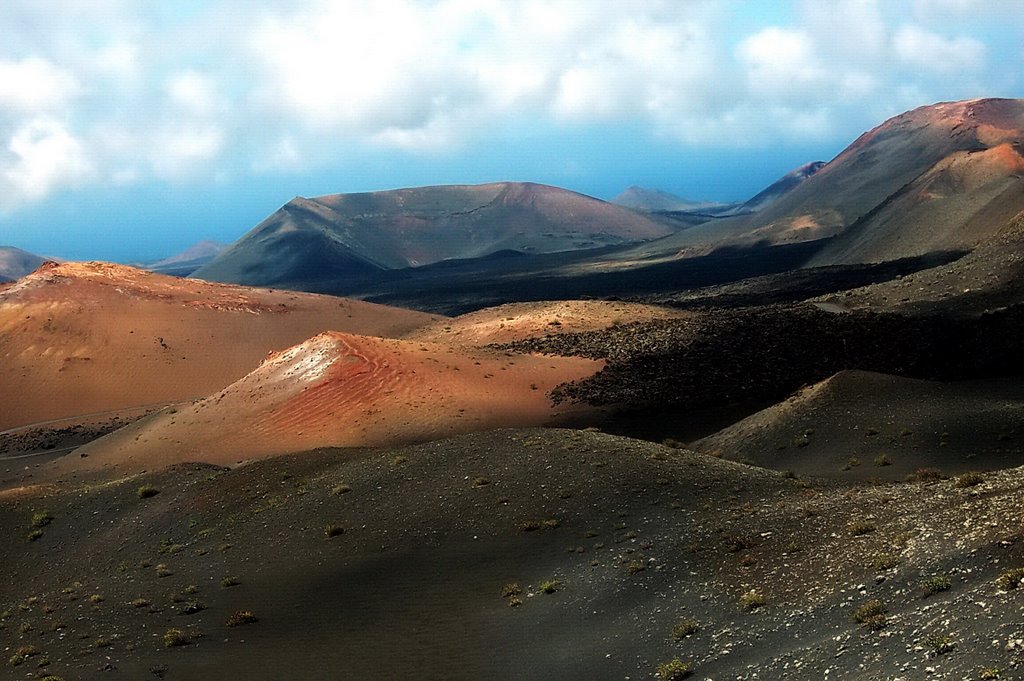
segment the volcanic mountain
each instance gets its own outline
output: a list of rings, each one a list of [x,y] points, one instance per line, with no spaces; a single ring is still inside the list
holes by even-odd
[[[712,209],[721,209],[728,206],[721,203],[705,201],[690,201],[671,193],[656,189],[649,189],[633,185],[629,187],[610,200],[611,203],[633,209],[646,212],[665,211],[675,211],[696,212]]]
[[[786,194],[795,189],[805,181],[824,167],[826,163],[822,161],[815,161],[803,165],[791,171],[748,200],[726,214],[740,214],[756,212],[762,210],[781,198]]]
[[[210,262],[226,249],[227,245],[209,240],[202,240],[179,253],[149,264],[146,269],[161,273],[179,276],[187,276],[203,265]]]
[[[41,265],[46,259],[14,247],[0,247],[0,282],[15,280],[31,272]]]
[[[419,266],[448,259],[476,258],[504,251],[541,253],[600,247],[654,239],[673,233],[671,227],[639,213],[570,191],[537,184],[508,182],[471,186],[443,186],[293,199],[194,275],[200,279],[256,285],[286,285],[297,289],[320,280],[363,276],[384,270]]]
[[[941,252],[972,250],[994,234],[1024,207],[1024,100],[982,99],[923,106],[895,117],[859,137],[847,149],[779,199],[752,215],[704,224],[626,253],[626,257],[703,253],[725,245],[778,244],[830,239],[808,263],[814,265],[878,262]]]
[[[228,286],[159,275],[124,266],[101,263],[48,264],[0,291],[0,372],[4,377],[4,388],[0,393],[0,428],[123,408],[197,398],[219,389],[251,371],[271,351],[283,349],[328,329],[372,335],[399,335],[438,318],[430,315],[331,297]]]
[[[242,460],[327,446],[385,446],[437,439],[460,433],[512,426],[543,425],[566,407],[555,410],[547,393],[558,384],[594,374],[604,363],[587,359],[511,355],[503,352],[465,351],[434,343],[394,340],[327,332],[270,357],[253,372],[218,393],[193,404],[170,409],[118,431],[79,450],[86,460],[74,456],[64,463],[71,470],[105,467],[139,471],[192,460],[228,466]]]

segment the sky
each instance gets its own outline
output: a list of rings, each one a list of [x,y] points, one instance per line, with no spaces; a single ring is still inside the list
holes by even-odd
[[[553,184],[608,200],[630,184],[661,189],[690,199],[730,201],[748,198],[799,164],[832,158],[862,132],[905,110],[936,102],[987,96],[1024,97],[1024,0],[334,0],[4,0],[0,18],[0,243],[55,257],[137,262],[168,256],[203,238],[231,243],[292,197],[414,186],[517,180]]]

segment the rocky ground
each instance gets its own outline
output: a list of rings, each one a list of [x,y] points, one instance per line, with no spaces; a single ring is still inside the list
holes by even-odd
[[[324,450],[263,461],[232,470],[190,464],[142,476],[69,485],[53,479],[0,491],[0,529],[9,539],[0,594],[0,641],[5,653],[4,678],[296,678],[420,678],[431,679],[652,678],[659,664],[678,658],[700,679],[942,679],[1016,678],[1024,667],[1024,591],[1015,570],[1024,567],[1024,469],[926,483],[848,484],[769,471],[665,446],[591,432],[564,430],[504,430],[399,449]]]
[[[631,323],[600,331],[554,335],[498,346],[509,350],[605,358],[610,364],[596,376],[558,388],[554,397],[599,405],[615,404],[637,406],[674,404],[684,407],[709,407],[765,398],[779,400],[804,385],[815,383],[843,370],[856,369],[927,379],[980,378],[1018,372],[1022,369],[1017,343],[1024,320],[1024,310],[1016,306],[973,317],[938,315],[914,316],[888,312],[824,310],[809,303],[730,309],[710,309],[683,319]]]

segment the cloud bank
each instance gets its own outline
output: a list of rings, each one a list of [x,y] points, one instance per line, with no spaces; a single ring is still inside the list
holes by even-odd
[[[68,0],[58,3],[8,0],[0,19],[0,35],[12,37],[0,46],[0,213],[9,215],[62,189],[152,182],[216,182],[260,173],[305,173],[355,149],[400,151],[411,154],[461,153],[501,129],[527,121],[568,130],[588,125],[639,125],[681,149],[751,146],[848,137],[884,117],[932,101],[1007,92],[1020,87],[1020,48],[1024,21],[1009,3],[957,0],[794,2],[775,16],[761,16],[768,4],[734,1],[510,0],[240,1],[151,3],[122,0]]]

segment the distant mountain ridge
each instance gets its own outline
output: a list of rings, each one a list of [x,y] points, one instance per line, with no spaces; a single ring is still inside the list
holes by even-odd
[[[424,187],[376,192],[293,199],[209,263],[194,273],[197,278],[255,285],[307,282],[334,277],[367,275],[377,271],[414,267],[451,259],[477,258],[503,251],[545,253],[627,244],[664,237],[675,230],[667,223],[600,200],[563,189],[531,183],[504,182],[491,184]]]
[[[731,205],[717,202],[688,200],[671,193],[662,190],[645,188],[633,185],[611,199],[611,203],[629,208],[646,212],[665,211],[680,211],[693,212],[711,209],[718,209]]]
[[[0,282],[16,280],[30,273],[48,259],[14,247],[0,246]]]
[[[212,240],[202,240],[179,253],[149,264],[146,268],[152,271],[180,276],[187,276],[200,267],[210,262],[229,246]]]

